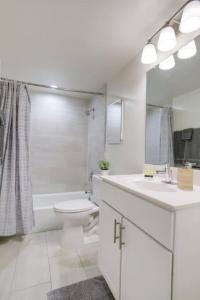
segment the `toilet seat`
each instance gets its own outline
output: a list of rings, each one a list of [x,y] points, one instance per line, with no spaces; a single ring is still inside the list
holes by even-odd
[[[55,211],[66,213],[76,213],[85,212],[90,210],[94,208],[95,205],[90,201],[87,199],[80,199],[76,200],[70,200],[58,203],[55,205],[54,206]]]
[[[85,241],[85,236],[89,238],[92,231],[91,226],[97,224],[93,221],[98,219],[99,206],[92,202],[87,199],[75,199],[73,200],[67,200],[63,202],[58,203],[54,205],[54,209],[55,217],[62,221],[63,225],[63,229],[61,235],[61,243],[63,251],[66,251],[67,255],[72,255],[73,257],[75,251],[78,251],[78,249],[82,249],[86,246]]]

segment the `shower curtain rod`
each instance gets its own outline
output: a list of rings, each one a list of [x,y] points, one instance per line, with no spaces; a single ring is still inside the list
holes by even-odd
[[[150,104],[146,104],[146,106],[154,107],[161,108],[169,108],[171,107],[162,106]]]
[[[87,91],[83,90],[79,90],[69,89],[61,87],[55,87],[57,88],[48,85],[33,83],[34,82],[29,82],[16,80],[0,77],[0,81],[7,81],[9,82],[14,81],[18,83],[21,83],[26,85],[38,87],[45,88],[62,91],[73,93],[79,93],[91,95],[99,95],[103,96],[105,94],[100,92]]]

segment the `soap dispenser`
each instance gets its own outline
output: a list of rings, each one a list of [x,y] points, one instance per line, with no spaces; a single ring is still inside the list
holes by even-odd
[[[155,172],[154,167],[153,165],[149,164],[145,164],[144,167],[144,177],[149,178],[153,178]]]

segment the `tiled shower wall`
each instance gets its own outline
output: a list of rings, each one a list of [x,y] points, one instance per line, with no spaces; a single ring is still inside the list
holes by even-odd
[[[88,184],[90,180],[89,179],[91,174],[97,174],[99,173],[98,164],[97,166],[98,161],[104,159],[105,143],[105,128],[106,106],[106,100],[105,96],[96,96],[91,100],[89,108],[91,109],[94,108],[94,116],[91,112],[89,117],[88,115],[88,171],[87,169],[88,177]],[[90,188],[90,184],[89,184],[89,188]]]
[[[85,113],[88,108],[88,100],[85,100],[57,94],[42,92],[30,92],[32,106],[31,119],[31,161],[33,194],[44,193],[53,193],[68,192],[84,190],[86,186],[87,162],[88,118]]]

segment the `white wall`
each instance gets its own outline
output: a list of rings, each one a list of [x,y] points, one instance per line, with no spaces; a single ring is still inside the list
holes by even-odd
[[[88,118],[85,113],[88,107],[88,101],[72,97],[45,92],[32,92],[30,93],[32,106],[31,117],[31,161],[33,192],[34,194],[43,193],[50,193],[78,191],[85,189],[86,179],[87,144],[88,124]]]
[[[134,59],[107,85],[107,105],[113,101],[113,97],[124,99],[124,127],[123,140],[122,144],[106,145],[106,158],[111,162],[111,172],[114,174],[124,174],[138,172],[142,172],[145,155],[145,116],[146,94],[146,72],[145,68],[140,61],[140,54]]]
[[[111,172],[114,174],[126,174],[142,172],[145,159],[145,126],[146,104],[146,72],[156,65],[149,66],[145,66],[140,62],[141,54],[140,52],[130,63],[117,74],[107,86],[107,104],[111,103],[114,97],[121,97],[125,101],[124,116],[124,139],[122,144],[118,145],[106,145],[106,158],[111,162]],[[157,64],[172,53],[177,51],[180,47],[184,45],[192,39],[196,37],[200,34],[200,30],[192,34],[186,35],[179,34],[176,47],[173,51],[166,53],[159,53]]]
[[[183,95],[181,95],[173,99],[173,105],[172,103],[173,109],[174,127],[174,131],[181,130],[188,128],[200,128],[200,89],[199,89]]]

